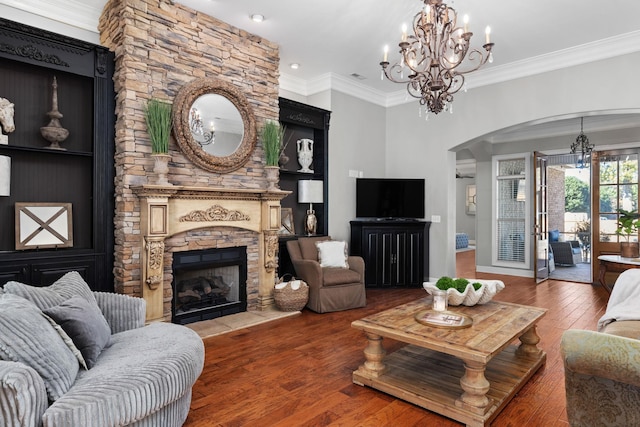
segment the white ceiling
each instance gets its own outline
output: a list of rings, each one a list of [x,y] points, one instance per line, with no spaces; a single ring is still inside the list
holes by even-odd
[[[388,106],[406,102],[404,86],[381,79],[380,65],[383,45],[388,44],[392,52],[397,44],[402,23],[409,24],[424,2],[417,0],[175,0],[180,3],[279,44],[280,48],[280,87],[306,96],[333,87],[380,104]],[[495,61],[467,78],[468,87],[472,87],[632,52],[640,51],[640,2],[628,0],[564,0],[509,1],[487,0],[455,0],[446,2],[458,11],[459,15],[469,14],[473,46],[479,47],[483,43],[485,26],[491,25]],[[60,0],[53,2],[42,0],[0,0],[0,4],[50,18],[95,33],[105,0]],[[540,123],[508,130],[487,139],[491,142],[503,142],[511,138],[526,138],[528,132],[576,133],[577,117],[553,118],[552,123]],[[613,115],[604,120],[594,120],[593,125],[625,127],[639,126],[638,115]],[[265,16],[263,23],[255,23],[249,17],[256,12]],[[301,64],[299,70],[292,70],[289,66],[293,62]],[[352,77],[355,72],[363,79]]]
[[[400,85],[379,79],[383,45],[388,44],[392,52],[399,41],[402,23],[410,24],[413,17],[424,3],[420,0],[270,0],[177,0],[178,2],[280,44],[281,73],[307,81],[312,81],[330,73],[385,93],[398,92]],[[613,38],[602,55],[608,55],[623,35],[636,32],[631,50],[640,50],[640,2],[628,0],[582,0],[578,1],[538,0],[534,1],[458,0],[448,2],[461,15],[468,14],[470,18],[470,29],[474,34],[472,45],[480,48],[484,41],[484,27],[491,25],[494,48],[494,63],[484,68],[499,67],[537,58],[542,61],[546,55],[561,53],[549,67],[562,66],[562,61],[570,56],[567,50]],[[254,13],[263,14],[266,19],[261,23],[251,22],[250,15]],[[583,60],[591,60],[588,55],[595,53],[596,45],[591,47]],[[294,62],[302,64],[298,70],[290,70],[289,65]],[[366,78],[362,81],[350,76],[354,72]]]

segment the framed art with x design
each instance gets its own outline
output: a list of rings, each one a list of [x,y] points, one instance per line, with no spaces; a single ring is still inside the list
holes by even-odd
[[[15,204],[15,224],[16,250],[73,247],[72,207],[72,203],[32,203],[20,202]]]

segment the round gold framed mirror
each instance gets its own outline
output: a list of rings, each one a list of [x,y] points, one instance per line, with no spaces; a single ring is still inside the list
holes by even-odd
[[[187,158],[200,167],[211,172],[224,173],[233,171],[243,166],[248,160],[256,145],[255,118],[251,106],[239,89],[228,83],[213,78],[201,78],[193,81],[182,87],[175,98],[173,108],[173,127],[176,141]]]

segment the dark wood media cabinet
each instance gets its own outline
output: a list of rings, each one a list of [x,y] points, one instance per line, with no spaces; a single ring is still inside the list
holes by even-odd
[[[421,287],[423,283],[429,276],[429,229],[432,222],[415,220],[356,220],[351,222],[351,235],[350,254],[363,257],[365,264],[365,283],[367,287],[376,288],[399,287]]]

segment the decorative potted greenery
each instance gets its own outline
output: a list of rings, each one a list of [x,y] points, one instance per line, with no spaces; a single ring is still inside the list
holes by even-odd
[[[618,209],[619,214],[618,223],[618,227],[615,233],[625,237],[626,241],[620,241],[621,251],[621,256],[627,258],[638,258],[640,255],[640,250],[639,243],[631,241],[631,236],[634,235],[637,237],[640,226],[640,215],[635,211],[627,211],[622,209]]]
[[[272,120],[267,120],[263,126],[261,132],[261,138],[265,155],[265,163],[266,161],[265,172],[267,177],[268,187],[269,190],[279,189],[278,188],[277,184],[279,176],[279,160],[282,148],[282,145],[284,129],[279,122]]]
[[[152,154],[154,161],[154,171],[157,175],[156,185],[170,185],[167,179],[168,167],[168,163],[170,159],[168,152],[169,140],[172,124],[172,105],[167,102],[152,98],[146,104],[144,110],[144,115],[147,128],[151,140]]]
[[[505,286],[503,282],[498,280],[489,280],[473,279],[473,282],[463,278],[454,279],[443,275],[437,282],[426,282],[422,285],[428,293],[433,295],[434,291],[444,291],[447,293],[448,305],[453,306],[461,305],[472,306],[478,304],[484,304],[490,301],[496,293],[502,290]]]

